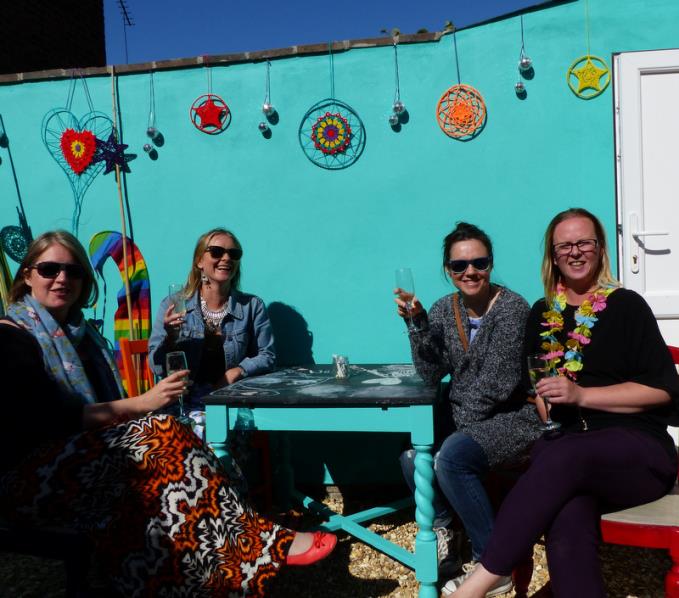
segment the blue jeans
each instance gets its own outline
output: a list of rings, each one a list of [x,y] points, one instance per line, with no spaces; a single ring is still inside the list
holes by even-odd
[[[482,482],[490,468],[483,449],[469,436],[461,432],[455,432],[446,438],[434,458],[435,479],[434,486],[434,505],[435,512],[434,527],[446,527],[451,523],[452,517],[450,511],[450,506],[461,520],[472,545],[472,558],[477,561],[485,549],[493,527],[494,512]],[[414,461],[415,451],[411,449],[402,453],[400,460],[402,471],[409,487],[414,493]]]

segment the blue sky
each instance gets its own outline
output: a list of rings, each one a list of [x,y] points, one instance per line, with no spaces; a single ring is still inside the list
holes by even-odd
[[[382,29],[399,28],[402,33],[413,33],[422,27],[432,31],[441,30],[446,20],[452,20],[459,28],[542,2],[537,0],[346,0],[330,3],[306,0],[164,0],[126,0],[135,26],[127,28],[128,63],[135,63],[202,55],[234,53],[350,39],[379,37]],[[108,64],[122,64],[126,62],[122,19],[117,0],[104,0],[107,54]]]

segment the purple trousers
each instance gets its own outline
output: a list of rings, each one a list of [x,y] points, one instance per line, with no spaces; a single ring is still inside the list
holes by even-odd
[[[538,440],[533,449],[530,468],[518,481],[503,503],[497,515],[492,534],[481,561],[486,570],[499,575],[510,575],[514,567],[532,552],[533,546],[544,533],[549,571],[554,595],[558,598],[602,598],[605,594],[598,555],[600,539],[600,517],[602,513],[628,508],[658,499],[670,490],[677,475],[677,463],[656,439],[644,432],[619,427],[581,433],[568,433]]]

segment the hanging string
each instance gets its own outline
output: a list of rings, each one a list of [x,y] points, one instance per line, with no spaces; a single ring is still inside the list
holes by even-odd
[[[207,70],[207,78],[208,90],[208,94],[212,94],[212,75],[211,70],[209,64],[209,60],[207,56],[203,56],[205,66]]]
[[[395,70],[395,95],[394,102],[400,100],[400,85],[399,70],[397,49],[397,45],[395,42],[393,45],[394,50]]]
[[[149,89],[149,107],[148,128],[155,128],[156,123],[155,114],[155,94],[154,77],[154,73],[153,71],[150,72]]]
[[[585,0],[584,4],[585,8],[585,25],[586,33],[587,55],[589,56],[591,55],[590,48],[590,28],[589,5],[589,1]]]
[[[66,110],[70,111],[73,101],[78,78],[79,78],[83,86],[86,99],[90,111],[94,111],[93,103],[91,98],[86,80],[81,71],[77,69],[73,69],[72,74],[71,82],[68,93],[66,105]]]
[[[520,16],[521,36],[521,47],[519,59],[520,60],[525,56],[525,52],[524,31],[524,24],[523,15]]]
[[[460,70],[459,63],[457,44],[456,36],[456,32],[454,29],[453,34],[453,41],[455,60],[457,77],[458,85],[461,84]]]
[[[266,66],[265,92],[264,104],[270,104],[270,71],[271,63],[267,59]]]
[[[332,52],[332,45],[333,41],[328,43],[329,55],[330,82],[330,98],[335,98],[335,90],[334,69],[334,56]]]

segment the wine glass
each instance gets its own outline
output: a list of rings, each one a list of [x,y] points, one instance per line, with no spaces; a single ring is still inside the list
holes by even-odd
[[[407,317],[406,321],[408,330],[410,332],[418,330],[413,323],[412,312],[412,303],[415,293],[414,281],[412,271],[410,268],[398,268],[395,272],[396,287],[400,289],[399,298],[404,301],[406,305]]]
[[[554,369],[550,367],[549,363],[544,354],[531,354],[527,358],[528,371],[531,383],[537,396],[536,384],[542,379],[546,377],[558,375]],[[546,413],[546,420],[543,426],[543,430],[548,431],[556,430],[560,428],[561,424],[552,420],[551,418],[549,401],[546,397],[542,396],[545,405]]]
[[[168,376],[178,371],[186,370],[188,369],[186,357],[184,351],[175,351],[166,353],[166,375]],[[179,411],[179,417],[180,421],[185,421],[189,418],[187,418],[184,410],[183,395],[180,395],[178,399]]]
[[[169,295],[174,305],[173,309],[174,313],[181,314],[186,311],[186,298],[184,292],[184,285],[180,283],[174,283],[169,285]]]

